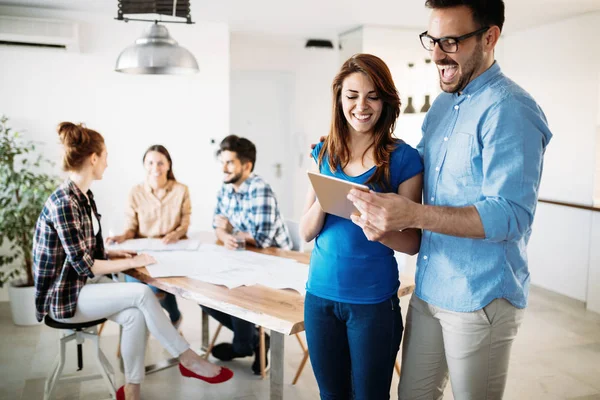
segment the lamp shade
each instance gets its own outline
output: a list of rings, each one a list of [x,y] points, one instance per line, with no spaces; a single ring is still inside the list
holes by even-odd
[[[117,60],[115,70],[119,72],[134,74],[189,74],[198,72],[199,68],[195,57],[186,49],[180,46],[170,35],[166,27],[155,23],[145,31],[143,36],[137,39],[135,43],[122,51]]]

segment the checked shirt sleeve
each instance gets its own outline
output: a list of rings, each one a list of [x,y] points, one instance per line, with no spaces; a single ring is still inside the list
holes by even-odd
[[[224,188],[222,186],[217,195],[217,201],[214,212],[213,217],[213,229],[214,229],[218,228],[215,222],[215,217],[220,215],[224,215],[226,216],[225,212],[223,209],[223,198],[225,194],[224,192]]]
[[[72,200],[65,200],[56,205],[56,224],[55,228],[57,232],[68,261],[80,276],[95,277],[90,268],[94,265],[94,260],[87,249],[85,235],[81,221],[81,215],[82,211],[76,203]]]
[[[273,192],[269,185],[258,185],[250,191],[252,214],[250,232],[259,247],[264,248],[276,245],[275,238],[277,231],[276,221],[277,213],[277,202]]]

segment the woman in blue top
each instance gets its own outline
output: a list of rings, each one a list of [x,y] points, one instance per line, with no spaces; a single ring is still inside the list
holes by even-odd
[[[364,230],[349,220],[325,213],[321,208],[313,190],[309,189],[300,228],[304,241],[316,239],[311,258],[305,305],[305,326],[311,361],[322,399],[346,399],[369,400],[388,399],[394,363],[400,344],[403,328],[397,291],[400,284],[394,250],[413,255],[418,252],[420,244],[420,231],[414,229],[384,233],[367,224]],[[377,192],[394,192],[405,196],[416,202],[421,202],[423,165],[417,151],[393,136],[395,122],[400,112],[400,100],[389,70],[382,60],[370,54],[357,54],[345,62],[333,83],[333,110],[330,131],[326,140],[315,147],[312,153],[315,163],[313,170],[323,174],[366,185]]]

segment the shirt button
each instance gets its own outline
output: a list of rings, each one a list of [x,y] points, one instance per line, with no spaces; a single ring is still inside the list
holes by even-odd
[[[458,110],[459,108],[458,104],[457,106],[456,104],[454,107],[455,110]]]
[[[423,259],[426,260],[429,258],[425,255],[424,257],[423,255]]]
[[[444,137],[444,141],[448,141],[448,137]]]
[[[435,200],[434,196],[433,198],[432,196],[430,200],[433,202]]]
[[[436,167],[435,170],[438,171],[441,169],[438,167]]]
[[[470,100],[471,95],[467,95],[467,99],[468,97]]]

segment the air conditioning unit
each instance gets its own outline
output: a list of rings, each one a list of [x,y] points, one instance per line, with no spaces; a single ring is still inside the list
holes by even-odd
[[[79,51],[79,45],[78,24],[74,22],[68,21],[34,18],[29,18],[5,16],[0,16],[0,45],[41,47],[54,48],[77,52]]]

